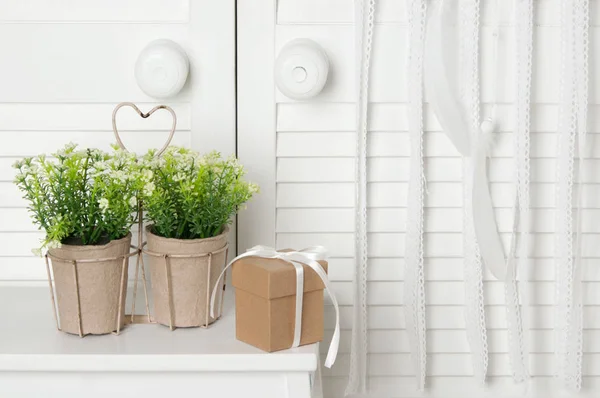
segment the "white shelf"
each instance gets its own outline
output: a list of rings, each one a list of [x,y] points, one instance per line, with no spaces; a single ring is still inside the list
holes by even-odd
[[[269,354],[235,339],[235,319],[232,294],[227,296],[223,318],[207,329],[196,328],[169,330],[166,326],[151,324],[130,325],[124,328],[119,336],[112,335],[80,337],[57,331],[52,313],[48,288],[32,287],[0,287],[0,371],[83,372],[313,372],[317,369],[318,348],[315,344]]]

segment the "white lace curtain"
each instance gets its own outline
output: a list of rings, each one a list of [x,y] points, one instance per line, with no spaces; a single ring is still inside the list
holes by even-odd
[[[491,113],[482,115],[480,104],[480,9],[482,0],[406,0],[408,20],[408,116],[411,153],[407,213],[404,294],[406,329],[408,334],[418,390],[426,387],[426,320],[424,255],[427,249],[423,236],[424,202],[426,193],[423,116],[424,85],[433,110],[443,130],[463,156],[464,176],[463,227],[467,333],[472,352],[475,376],[481,383],[485,383],[488,361],[487,333],[485,322],[483,267],[487,267],[505,286],[509,355],[514,380],[520,383],[529,379],[528,332],[530,328],[529,277],[533,271],[530,259],[530,113],[533,61],[533,37],[535,0],[514,0],[514,30],[515,100],[513,105],[514,125],[514,185],[513,228],[510,245],[505,255],[496,227],[486,173],[495,127],[498,123],[494,99]],[[556,376],[562,386],[574,390],[581,389],[583,344],[582,340],[581,217],[573,217],[573,207],[581,216],[586,149],[588,90],[589,0],[561,0],[561,63],[558,160],[557,164],[556,231],[556,306],[555,327],[557,367]],[[368,393],[367,266],[367,157],[369,74],[374,36],[376,0],[355,0],[356,88],[356,215],[354,293],[354,315],[352,332],[350,374],[346,394]],[[447,15],[453,6],[458,14],[458,42],[452,43],[446,30],[452,28]],[[449,75],[450,64],[460,64],[460,86],[455,85]],[[494,21],[494,63],[498,64],[498,21]],[[577,163],[580,173],[575,173]]]

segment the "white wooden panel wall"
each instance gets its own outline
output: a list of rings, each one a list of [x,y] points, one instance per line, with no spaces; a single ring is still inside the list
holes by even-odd
[[[485,390],[476,385],[465,332],[461,224],[461,160],[441,130],[430,109],[426,106],[426,175],[428,183],[426,218],[426,261],[429,370],[430,377],[427,392],[419,395],[415,390],[402,310],[403,264],[409,150],[407,129],[406,12],[404,0],[378,0],[371,82],[369,149],[369,275],[370,381],[372,390],[380,397],[552,397],[554,284],[553,251],[556,135],[559,67],[559,0],[536,0],[532,133],[532,207],[534,241],[531,251],[535,267],[531,373],[536,376],[532,387],[526,393],[522,386],[513,385],[507,352],[507,338],[503,286],[486,272],[485,293],[490,350],[489,385]],[[260,43],[258,53],[240,49],[241,109],[259,119],[267,132],[247,131],[240,118],[240,137],[254,152],[260,149],[267,160],[250,153],[246,157],[258,179],[264,177],[263,195],[254,206],[265,216],[249,216],[255,228],[260,223],[262,242],[251,236],[239,236],[246,243],[275,243],[279,247],[303,247],[320,243],[331,250],[330,274],[342,309],[342,337],[340,354],[334,368],[326,372],[325,395],[329,398],[342,397],[349,365],[354,237],[354,105],[353,0],[262,0],[252,12],[248,0],[240,14],[244,40]],[[600,176],[594,172],[600,165],[600,144],[593,133],[600,133],[600,82],[595,73],[600,63],[600,2],[592,1],[590,70],[591,100],[589,125],[596,159],[588,161],[583,229],[585,324],[584,390],[579,396],[598,396],[600,388],[600,270],[595,266],[600,258]],[[483,114],[489,111],[492,95],[492,19],[495,13],[500,22],[498,111],[500,127],[490,169],[491,190],[504,243],[508,245],[514,196],[512,148],[513,54],[512,0],[501,0],[497,11],[492,0],[484,0],[482,38],[482,82]],[[272,83],[259,67],[271,69],[274,55],[289,40],[299,37],[311,38],[323,46],[331,59],[331,78],[321,96],[309,102],[293,102],[278,92],[271,96]],[[259,76],[266,92],[246,101],[253,76]],[[328,307],[328,327],[333,328],[333,311]],[[268,121],[276,118],[276,140]],[[248,20],[262,12],[261,25]],[[274,185],[267,180],[271,172],[277,177]],[[272,227],[271,208],[277,209]]]
[[[226,154],[235,153],[235,1],[185,0],[92,0],[76,1],[54,0],[5,0],[0,2],[0,143],[0,283],[30,284],[43,281],[46,277],[42,260],[32,256],[31,250],[43,235],[31,223],[20,193],[13,184],[14,171],[10,166],[17,158],[51,152],[72,140],[84,147],[97,147],[107,149],[114,140],[111,123],[112,110],[119,101],[136,102],[142,110],[147,110],[159,103],[165,103],[173,107],[178,117],[177,131],[173,143],[205,151],[216,149]],[[191,68],[188,83],[177,97],[162,101],[147,96],[138,88],[134,76],[134,65],[139,52],[151,41],[160,38],[172,39],[182,45],[189,56]],[[118,120],[127,147],[139,153],[162,145],[171,125],[169,114],[158,112],[148,119],[142,119],[126,107],[119,113]]]

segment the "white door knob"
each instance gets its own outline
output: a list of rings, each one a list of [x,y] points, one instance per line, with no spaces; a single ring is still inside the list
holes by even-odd
[[[165,39],[159,39],[148,44],[142,51],[138,57],[135,67],[135,74],[138,85],[147,95],[157,98],[167,98],[176,95],[182,88],[186,82],[189,70],[189,63],[188,58],[183,48],[173,41]]]
[[[326,53],[320,45],[313,41],[308,39],[295,39],[286,44],[281,50],[276,60],[275,67],[275,81],[278,88],[283,94],[289,98],[296,100],[304,100],[314,97],[320,93],[324,87],[326,83],[329,70],[329,62]]]

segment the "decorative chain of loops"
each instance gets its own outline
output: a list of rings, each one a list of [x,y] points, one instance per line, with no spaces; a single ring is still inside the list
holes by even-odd
[[[358,91],[357,106],[356,187],[356,220],[355,245],[356,249],[354,283],[355,289],[354,312],[351,347],[350,372],[346,395],[366,392],[367,376],[367,352],[368,342],[367,319],[367,277],[368,255],[367,222],[367,160],[368,109],[369,74],[375,19],[375,0],[355,0],[356,16],[356,38]]]
[[[509,355],[512,366],[513,379],[518,382],[524,381],[529,377],[528,366],[528,355],[527,332],[529,328],[529,317],[527,312],[529,306],[528,279],[531,263],[529,257],[530,239],[529,235],[530,221],[530,107],[532,72],[533,26],[533,0],[520,0],[515,3],[517,68],[516,87],[517,97],[515,101],[515,141],[514,151],[516,158],[516,179],[517,197],[515,210],[515,220],[512,244],[517,245],[516,240],[519,235],[519,226],[521,239],[518,258],[516,260],[512,249],[509,261],[509,277],[506,282],[505,288],[509,343]],[[520,285],[523,311],[519,304],[519,293],[516,278],[516,268],[520,269],[521,279]]]
[[[578,9],[580,10],[580,19],[577,24],[581,29],[580,37],[576,41],[581,44],[582,48],[579,54],[582,58],[578,76],[580,77],[581,83],[579,87],[580,93],[579,110],[580,146],[581,150],[579,154],[580,164],[579,185],[580,189],[579,196],[579,215],[578,219],[580,238],[579,244],[581,245],[581,228],[582,218],[581,214],[584,180],[582,177],[585,169],[585,139],[587,132],[589,70],[589,0],[580,0],[581,2]],[[577,288],[580,292],[579,301],[575,303],[578,314],[576,321],[577,326],[576,335],[576,353],[574,383],[574,388],[577,392],[581,389],[582,385],[583,353],[583,305],[581,297],[583,286],[580,279]],[[581,246],[578,249],[579,269],[579,275],[582,275]]]
[[[474,369],[476,377],[480,383],[484,383],[487,372],[488,362],[488,350],[483,291],[483,282],[482,261],[474,229],[472,206],[472,183],[470,179],[473,165],[471,159],[464,159],[464,173],[466,177],[464,185],[464,233],[465,269],[466,311],[468,335],[474,358]],[[465,62],[463,63],[467,69],[466,82],[466,102],[468,107],[470,124],[472,135],[480,130],[480,119],[479,52],[480,14],[480,0],[468,0],[460,3],[464,11],[463,17],[465,22],[463,31],[465,44],[464,51]]]
[[[573,24],[571,57],[573,75],[570,76],[575,87],[573,99],[573,104],[576,130],[573,134],[572,144],[575,148],[575,141],[579,140],[579,154],[578,161],[579,171],[577,177],[578,184],[577,189],[577,218],[575,223],[572,219],[571,224],[576,224],[575,232],[571,231],[574,236],[574,245],[573,249],[575,257],[569,274],[569,269],[567,273],[570,284],[566,289],[565,307],[566,325],[564,339],[565,354],[564,363],[564,383],[567,388],[577,391],[581,390],[582,378],[583,332],[582,312],[581,251],[582,240],[581,229],[582,214],[581,210],[585,179],[585,153],[587,129],[588,87],[588,58],[589,36],[589,0],[578,0],[574,3],[573,18]],[[575,152],[573,147],[572,160],[574,164]],[[573,174],[575,168],[573,163]]]
[[[426,0],[409,0],[408,5],[409,16],[408,20],[409,32],[409,100],[410,104],[409,121],[409,130],[411,142],[411,152],[410,179],[408,193],[408,209],[406,235],[404,295],[405,299],[405,316],[410,345],[414,363],[418,391],[425,388],[426,370],[426,320],[423,229],[425,184],[424,171],[423,135],[424,131],[423,120],[423,63],[426,17]]]
[[[559,121],[559,159],[557,167],[557,224],[555,261],[556,275],[556,304],[555,327],[557,366],[557,375],[565,387],[578,391],[581,387],[582,373],[583,335],[582,331],[581,236],[581,200],[584,182],[584,154],[586,131],[588,99],[588,57],[589,35],[589,0],[577,0],[575,1],[563,1],[561,5],[561,67]],[[578,218],[576,224],[573,219],[572,201],[575,173],[575,156],[577,139],[579,139],[579,172],[577,176],[578,186]]]

